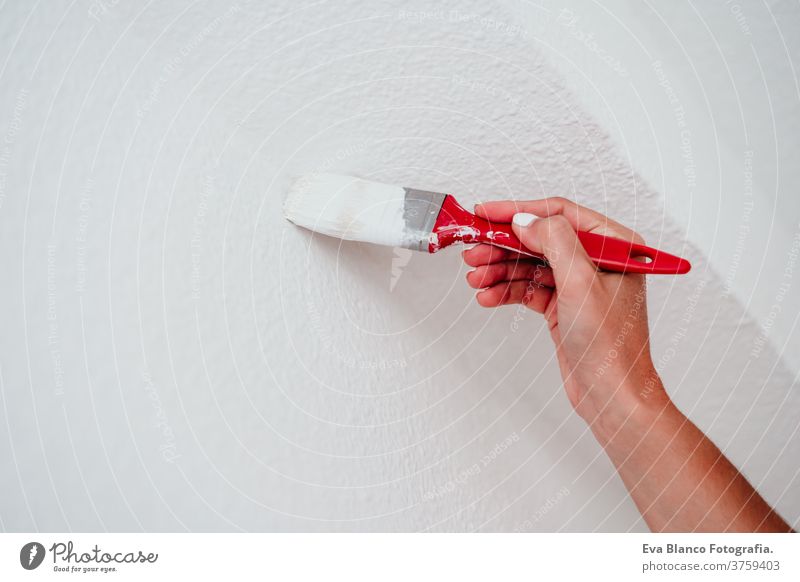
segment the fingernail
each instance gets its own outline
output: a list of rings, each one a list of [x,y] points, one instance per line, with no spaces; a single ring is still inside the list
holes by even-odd
[[[522,227],[528,227],[537,218],[535,215],[528,213],[516,213],[513,217],[512,222],[516,225]]]

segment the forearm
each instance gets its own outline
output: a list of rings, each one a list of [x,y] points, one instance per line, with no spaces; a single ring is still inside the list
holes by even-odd
[[[657,392],[619,409],[611,410],[591,426],[593,431],[614,464],[650,529],[654,531],[716,531],[761,532],[790,531],[789,527],[769,506],[713,443],[679,411],[662,391]]]

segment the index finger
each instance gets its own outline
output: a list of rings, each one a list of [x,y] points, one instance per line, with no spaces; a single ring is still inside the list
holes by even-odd
[[[559,197],[552,197],[538,200],[522,201],[509,200],[503,201],[492,201],[476,205],[474,210],[476,215],[491,221],[500,222],[511,222],[514,215],[521,212],[530,213],[542,218],[556,215],[560,215],[567,219],[574,229],[618,238],[644,245],[644,239],[636,232],[596,211],[577,204],[565,198]]]

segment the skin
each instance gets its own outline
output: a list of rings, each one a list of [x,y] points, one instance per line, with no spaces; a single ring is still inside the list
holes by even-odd
[[[481,306],[489,308],[518,303],[544,315],[554,344],[567,398],[610,457],[648,526],[654,531],[753,532],[786,532],[791,530],[723,454],[671,401],[651,360],[644,275],[598,272],[578,241],[575,230],[583,230],[645,244],[640,235],[607,217],[559,197],[532,201],[495,201],[476,206],[474,213],[493,222],[511,222],[515,233],[526,247],[547,257],[548,266],[507,250],[481,244],[463,252],[463,260],[474,269],[467,274],[468,285],[479,290],[475,298]],[[539,217],[527,226],[517,223],[533,218],[519,212]]]

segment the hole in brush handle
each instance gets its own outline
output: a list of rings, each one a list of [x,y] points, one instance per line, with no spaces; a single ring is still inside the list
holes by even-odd
[[[598,267],[606,271],[649,274],[685,274],[691,269],[691,264],[686,260],[654,248],[629,242],[624,240],[578,230],[577,235],[587,254]],[[528,250],[519,240],[513,232],[510,224],[492,224],[487,222],[488,228],[481,233],[481,240],[476,242],[484,242],[529,256],[536,259],[547,262],[543,255]]]
[[[619,272],[626,272],[648,274],[683,274],[689,271],[691,266],[687,260],[654,248],[603,235],[579,231],[578,237],[590,258],[602,269]]]

